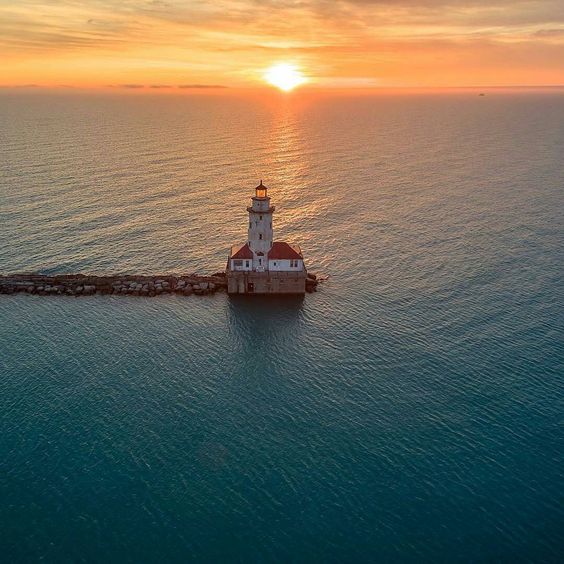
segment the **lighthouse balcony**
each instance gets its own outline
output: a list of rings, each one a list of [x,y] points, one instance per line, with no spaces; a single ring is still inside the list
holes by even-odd
[[[265,214],[269,213],[273,213],[275,210],[275,206],[271,206],[267,208],[261,209],[256,208],[252,206],[248,206],[247,209],[248,212],[261,213],[265,213]]]

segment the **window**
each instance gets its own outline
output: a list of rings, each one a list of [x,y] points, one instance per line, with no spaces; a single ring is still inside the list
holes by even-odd
[[[259,234],[259,240],[262,240],[263,237],[262,234]]]
[[[273,263],[274,266],[277,266],[277,264],[275,260]]]
[[[246,260],[245,263],[245,267],[248,268],[249,268],[250,264],[249,265],[249,260]]]
[[[237,260],[237,259],[233,261],[234,265],[234,267],[242,267],[243,263],[243,261],[241,260]]]
[[[260,214],[259,219],[262,220],[263,218],[262,214],[261,216]]]
[[[299,260],[297,259],[291,259],[290,262],[290,267],[293,268],[297,268],[299,265]]]
[[[262,258],[259,258],[258,261],[259,261],[259,265],[262,265]]]
[[[253,222],[249,221],[249,228],[252,228],[252,223]]]

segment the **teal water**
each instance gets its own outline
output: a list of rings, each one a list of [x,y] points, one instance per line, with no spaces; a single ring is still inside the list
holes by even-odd
[[[564,97],[558,94],[413,96],[298,96],[260,100],[235,96],[174,96],[0,95],[0,271],[60,272],[210,272],[224,267],[228,245],[245,239],[247,197],[262,176],[275,204],[275,236],[300,243],[311,270],[331,275],[319,292],[300,299],[230,299],[226,296],[153,298],[0,296],[0,532],[3,560],[10,562],[310,561],[343,562],[559,562],[564,551],[563,396],[564,369],[562,275],[564,155]]]

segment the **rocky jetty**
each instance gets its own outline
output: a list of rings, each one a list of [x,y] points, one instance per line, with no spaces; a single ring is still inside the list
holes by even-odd
[[[52,275],[54,276],[31,273],[0,275],[0,294],[9,294],[24,293],[44,296],[49,295],[84,296],[101,295],[122,295],[152,297],[164,294],[177,294],[185,296],[214,294],[227,288],[227,281],[225,272],[219,272],[209,276],[193,275],[161,275],[157,276],[139,275],[114,275],[102,276],[82,274]],[[309,293],[315,291],[318,283],[315,274],[308,274],[306,289]]]
[[[190,275],[161,275],[157,276],[137,275],[118,275],[100,276],[80,274],[58,275],[51,276],[38,274],[13,274],[0,276],[0,294],[27,293],[41,295],[59,295],[80,296],[97,295],[123,295],[151,297],[163,294],[198,295],[212,294],[225,289],[227,285],[225,273],[221,272],[210,276]]]

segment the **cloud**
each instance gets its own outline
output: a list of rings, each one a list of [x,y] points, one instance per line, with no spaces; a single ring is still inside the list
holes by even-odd
[[[128,84],[120,84],[116,86],[120,88],[133,89],[141,89],[145,88],[156,89],[167,89],[174,88],[174,85],[159,84],[155,84],[147,85],[141,84],[132,83]],[[215,84],[181,84],[176,87],[182,89],[220,89],[227,88],[227,86]],[[115,87],[112,85],[107,85],[107,87]]]
[[[564,39],[564,29],[542,29],[535,32],[534,35],[538,37],[547,38],[558,38],[563,37]]]
[[[41,86],[38,84],[16,84],[14,85],[0,85],[0,88],[14,88],[18,89],[25,88],[38,88]]]
[[[177,86],[179,87],[177,88],[184,89],[222,89],[227,88],[227,86],[214,84],[182,84]]]
[[[319,41],[319,37],[337,35],[390,32],[395,28],[409,28],[415,33],[427,26],[439,26],[475,29],[486,26],[515,26],[549,24],[551,29],[564,22],[564,3],[560,0],[263,0],[205,0],[198,2],[182,3],[159,0],[93,0],[87,3],[76,0],[59,0],[55,3],[38,0],[19,0],[15,2],[0,1],[0,49],[72,49],[94,47],[121,48],[132,43],[166,45],[178,39],[180,45],[197,43],[216,33],[219,46],[227,37],[229,44],[250,37],[265,39],[284,36],[289,44],[297,40]]]
[[[563,75],[562,66],[554,63],[563,53],[564,2],[560,0],[205,0],[180,2],[173,0],[0,0],[0,60],[3,66],[0,82],[9,80],[14,83],[35,82],[57,84],[74,80],[99,80],[101,84],[127,82],[126,88],[162,88],[186,80],[177,88],[213,88],[252,83],[264,67],[277,60],[290,59],[306,66],[310,75],[356,81],[415,81],[414,77],[441,76],[441,64],[452,80],[464,80],[464,65],[474,65],[475,54],[506,52],[501,70],[523,68],[520,58],[540,60],[546,54],[554,76]],[[449,66],[454,54],[460,69]]]

